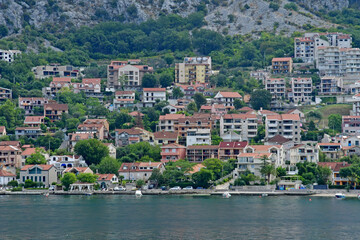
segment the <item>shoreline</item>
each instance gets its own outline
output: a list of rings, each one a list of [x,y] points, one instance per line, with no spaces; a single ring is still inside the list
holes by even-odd
[[[293,191],[215,191],[211,190],[191,191],[182,190],[178,191],[168,191],[154,190],[150,191],[144,190],[142,192],[143,195],[150,195],[165,196],[169,195],[186,196],[221,196],[225,192],[229,192],[233,196],[261,196],[265,194],[270,197],[273,196],[300,196],[323,197],[335,197],[335,193],[333,190],[325,191],[327,190],[319,191],[303,191],[299,192]],[[45,190],[36,190],[32,191],[26,191],[16,192],[4,191],[0,192],[0,196],[21,195],[43,195],[47,194],[52,195],[60,195],[64,196],[79,195],[87,195],[87,192],[66,192],[62,191],[54,192],[49,192]],[[90,193],[93,195],[135,195],[135,191],[95,191]],[[343,193],[344,193],[347,198],[357,198],[359,193],[360,192],[355,192],[337,191]]]

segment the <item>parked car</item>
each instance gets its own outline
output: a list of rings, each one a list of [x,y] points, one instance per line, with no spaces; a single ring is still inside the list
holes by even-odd
[[[167,189],[167,187],[166,186],[162,186],[161,189],[162,191],[166,191]]]
[[[202,187],[198,187],[195,189],[199,190],[203,190],[204,188]]]
[[[122,187],[114,187],[114,191],[126,191],[126,188],[125,188],[121,186]]]
[[[152,185],[151,183],[148,187],[148,189],[153,189],[154,187],[153,183]]]
[[[184,188],[183,189],[189,190],[193,190],[193,187],[191,186],[187,186]]]
[[[179,186],[175,186],[171,188],[169,189],[171,190],[181,190],[181,187]]]

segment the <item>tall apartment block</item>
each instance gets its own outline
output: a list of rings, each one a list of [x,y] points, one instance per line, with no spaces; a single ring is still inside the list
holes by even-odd
[[[272,73],[275,74],[287,74],[292,72],[293,70],[293,63],[292,58],[288,57],[283,57],[285,58],[273,58],[272,61]]]
[[[292,78],[291,81],[291,90],[292,88],[291,96],[290,100],[291,100],[295,103],[301,102],[302,103],[310,103],[312,99],[312,95],[311,97],[312,91],[312,79],[310,78]]]
[[[175,82],[177,83],[184,84],[188,84],[196,82],[201,83],[208,83],[209,79],[212,74],[212,62],[211,57],[185,57],[183,63],[176,63],[175,68]]]
[[[265,89],[269,91],[270,92],[272,96],[272,100],[283,99],[285,99],[286,95],[286,83],[285,79],[281,78],[271,78],[265,80]]]
[[[0,49],[0,60],[5,61],[9,63],[13,62],[15,57],[16,57],[16,56],[21,54],[21,51],[17,50],[4,50]]]
[[[266,129],[266,134],[265,139],[269,139],[277,135],[280,135],[288,139],[290,139],[297,143],[300,142],[300,131],[301,133],[300,124],[300,119],[299,115],[295,114],[279,114],[277,115],[270,115],[266,116],[266,123],[265,121]]]

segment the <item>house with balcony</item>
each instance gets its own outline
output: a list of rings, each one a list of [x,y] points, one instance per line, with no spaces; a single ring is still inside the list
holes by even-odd
[[[218,158],[219,152],[219,146],[217,145],[191,145],[193,146],[188,146],[186,149],[186,157],[189,162],[202,162],[207,159],[212,158]]]
[[[154,169],[159,169],[161,174],[162,173],[163,173],[165,169],[164,164],[161,162],[136,162],[132,163],[123,163],[118,171],[118,175],[124,177],[124,180],[133,180],[131,181],[144,180],[146,183],[150,177],[151,176]]]
[[[178,143],[178,133],[176,132],[169,132],[161,131],[159,132],[155,132],[154,135],[154,141],[155,145],[165,145],[173,143]]]
[[[186,107],[185,109],[185,106],[172,105],[170,104],[162,108],[163,113],[164,112],[167,112],[171,114],[173,114],[183,111],[185,111]]]
[[[285,162],[285,150],[283,146],[281,145],[248,145],[244,148],[243,152],[246,153],[251,153],[264,154],[271,153],[272,155],[272,163],[274,163],[276,167],[283,166],[284,166]]]
[[[292,166],[296,166],[297,163],[305,163],[303,162],[318,163],[319,161],[319,155],[318,148],[315,146],[308,144],[299,144],[292,147],[289,151],[289,160],[290,158],[289,165]]]
[[[291,101],[295,103],[310,104],[312,100],[312,89],[313,87],[311,78],[291,78],[291,97],[289,97],[290,101]]]
[[[105,139],[104,132],[105,132],[104,125],[100,124],[79,124],[77,128],[76,133],[87,133],[91,134],[95,137],[100,140],[104,140]]]
[[[69,145],[68,147],[70,151],[73,150],[77,142],[81,141],[82,140],[86,140],[94,138],[94,134],[90,133],[85,133],[86,132],[82,133],[76,133],[70,134],[70,138]]]
[[[123,108],[132,108],[134,107],[135,97],[135,91],[116,91],[114,101],[113,99],[114,110],[117,111]]]
[[[47,87],[43,88],[43,95],[48,98],[50,99],[54,99],[56,96],[56,95],[61,89],[66,88],[70,89],[72,88],[72,84],[71,82],[72,78],[70,77],[53,77],[53,81],[49,84],[49,87]]]
[[[19,97],[18,102],[18,106],[25,111],[25,115],[27,116],[30,115],[34,115],[36,112],[34,111],[38,110],[37,112],[43,112],[43,109],[44,105],[49,103],[52,101],[45,98],[31,97]]]
[[[180,145],[176,143],[174,143],[170,144],[161,146],[161,162],[165,162],[164,163],[171,161],[174,162],[181,159],[185,159],[186,155],[186,147],[182,145]]]
[[[265,89],[269,91],[270,92],[272,97],[272,101],[281,100],[285,100],[286,96],[286,82],[284,78],[270,78],[265,80]]]
[[[29,127],[35,127],[39,128],[41,125],[45,123],[44,120],[44,116],[26,116],[24,121],[24,125],[28,126]]]
[[[83,78],[81,83],[72,83],[73,91],[75,93],[77,93],[84,92],[86,97],[89,98],[96,98],[102,101],[104,97],[101,91],[101,79],[99,78]]]
[[[214,101],[219,104],[223,104],[225,106],[234,106],[234,103],[235,99],[242,100],[242,96],[237,92],[221,92],[221,91],[217,93],[214,98]]]
[[[21,137],[26,137],[32,139],[37,139],[38,137],[42,135],[42,131],[40,127],[18,127],[15,129],[15,133],[16,139],[19,139]]]
[[[137,142],[143,141],[142,137],[142,133],[140,130],[133,128],[129,129],[116,129],[115,132],[115,143],[117,147],[122,147],[126,146],[130,144],[139,143]]]
[[[212,74],[212,62],[211,57],[206,56],[208,57],[185,57],[183,62],[181,63],[176,63],[175,66],[175,82],[178,83],[184,84],[199,83],[208,83]]]
[[[143,94],[142,101],[143,107],[154,107],[154,106],[157,102],[158,101],[166,101],[166,89],[164,88],[143,88]]]
[[[320,94],[323,95],[338,95],[343,94],[344,90],[344,84],[343,77],[327,76],[323,76],[325,77],[321,77],[320,90]]]
[[[12,99],[12,91],[13,90],[9,89],[6,88],[0,87],[0,102],[4,102],[8,99]]]
[[[268,139],[273,137],[277,135],[280,135],[288,139],[292,139],[295,143],[299,143],[301,139],[300,135],[301,131],[300,127],[301,123],[299,115],[295,114],[278,114],[276,115],[270,115],[266,116],[265,125],[266,134],[265,138]]]
[[[178,123],[174,125],[175,131],[178,131],[179,139],[179,144],[185,145],[186,143],[186,139],[188,132],[188,130],[197,129],[195,130],[204,129],[208,129],[211,131],[213,125],[213,121],[210,114],[195,114],[192,116],[188,116],[181,118],[178,119]]]
[[[346,134],[355,134],[359,135],[360,133],[360,116],[342,116],[342,132]]]
[[[15,174],[11,172],[5,171],[7,170],[0,169],[0,186],[4,187],[7,186],[10,181],[15,181],[16,179],[16,174]]]
[[[220,160],[226,160],[233,159],[237,159],[237,156],[244,151],[245,147],[249,144],[246,142],[220,142],[218,149],[218,155]]]
[[[254,114],[226,114],[223,116],[221,116],[220,121],[220,135],[221,137],[232,132],[236,132],[241,137],[241,141],[249,141],[257,135],[258,120],[256,115]]]
[[[338,159],[344,156],[343,149],[341,143],[318,143],[317,145],[318,151],[320,151],[325,154],[327,158],[334,159]]]
[[[264,158],[266,159],[265,161],[269,164],[273,163],[274,161],[273,159],[274,157],[272,153],[240,153],[237,157],[236,167],[233,173],[234,178],[236,178],[248,171],[249,171],[256,176],[260,177],[264,177],[263,176],[260,171],[262,167],[264,164]]]
[[[187,132],[186,142],[186,146],[190,146],[194,145],[205,144],[210,145],[211,143],[211,133],[210,129],[188,129]]]
[[[158,131],[172,132],[176,131],[175,128],[179,123],[179,119],[184,118],[185,118],[185,114],[167,114],[165,115],[161,115],[159,118],[158,127]]]
[[[332,173],[330,179],[330,180],[332,183],[332,185],[340,186],[342,185],[346,185],[349,183],[351,184],[348,178],[344,178],[340,177],[340,170],[343,168],[351,166],[352,165],[345,162],[319,162],[318,165],[323,167],[327,167],[331,169]]]
[[[9,63],[12,63],[15,59],[17,56],[21,54],[21,51],[19,50],[6,50],[0,49],[0,60],[5,61]]]
[[[98,177],[97,182],[98,183],[101,189],[106,189],[113,188],[119,184],[119,180],[117,176],[114,174],[96,174]]]
[[[15,168],[20,168],[22,164],[21,163],[21,153],[22,151],[20,147],[6,143],[7,144],[0,145],[0,167],[5,170],[10,172],[15,173]]]
[[[49,159],[48,164],[50,165],[54,165],[57,170],[60,170],[57,172],[62,173],[65,169],[69,168],[76,167],[88,167],[83,157],[79,155],[52,155],[54,156],[50,156]]]
[[[68,106],[67,104],[49,103],[44,105],[44,116],[49,118],[51,122],[57,121],[61,120],[62,116],[62,114],[67,113],[68,113]]]
[[[292,73],[293,69],[293,62],[292,58],[288,57],[283,57],[285,58],[273,58],[272,61],[272,73],[275,74],[285,74]]]
[[[62,66],[58,64],[51,64],[49,65],[39,66],[32,68],[32,71],[37,79],[41,79],[51,77],[65,77],[78,78],[80,75],[80,71],[76,68],[72,66]]]

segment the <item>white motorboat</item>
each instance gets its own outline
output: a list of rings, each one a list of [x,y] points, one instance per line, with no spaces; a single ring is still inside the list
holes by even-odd
[[[269,196],[268,195],[267,193],[264,193],[260,196],[265,197]]]
[[[358,194],[357,197],[360,201],[360,194]]]
[[[135,195],[137,197],[142,197],[142,193],[141,190],[136,190]]]
[[[222,194],[223,198],[230,198],[231,196],[232,195],[228,192],[225,192]]]
[[[346,198],[345,194],[341,193],[336,193],[335,196],[337,199],[345,199]]]

